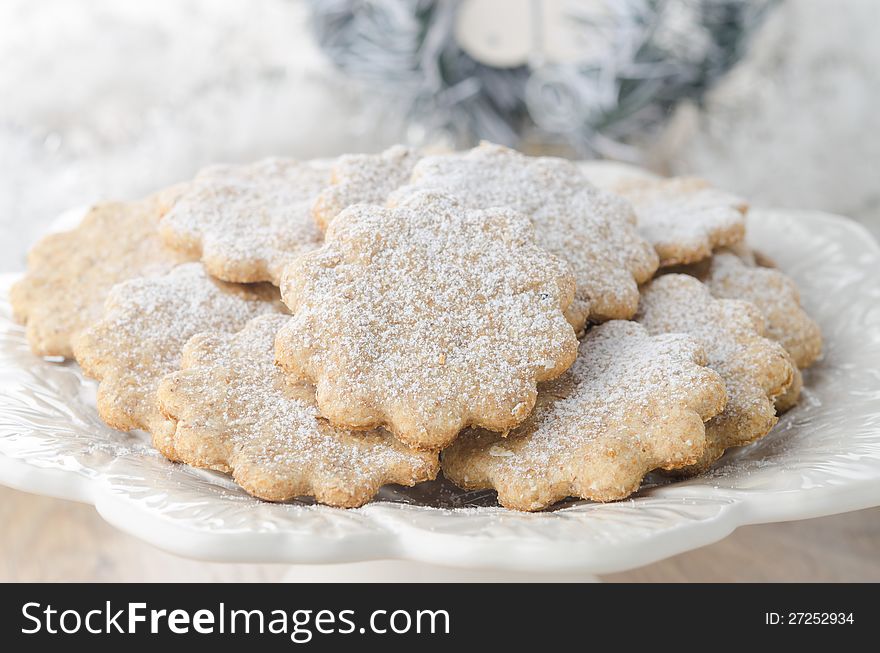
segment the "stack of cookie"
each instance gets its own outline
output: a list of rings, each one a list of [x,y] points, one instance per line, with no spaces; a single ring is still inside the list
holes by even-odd
[[[795,284],[744,246],[746,202],[696,179],[661,179],[646,173],[616,174],[554,158],[532,158],[485,143],[470,151],[429,156],[398,146],[378,155],[348,155],[328,163],[272,159],[248,166],[209,167],[191,181],[138,202],[96,206],[76,230],[47,237],[30,252],[28,275],[13,288],[12,303],[36,355],[75,357],[86,374],[99,380],[98,411],[107,424],[122,430],[145,429],[160,452],[173,461],[230,473],[245,490],[268,501],[310,496],[328,505],[352,507],[369,501],[384,483],[411,485],[435,478],[439,471],[464,490],[495,488],[502,506],[537,511],[569,496],[601,501],[625,498],[655,469],[695,475],[710,467],[729,447],[745,445],[767,435],[781,412],[798,402],[802,369],[817,359],[822,343],[817,326],[801,309]]]

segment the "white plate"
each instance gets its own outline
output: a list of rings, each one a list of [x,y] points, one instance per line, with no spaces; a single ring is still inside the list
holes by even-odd
[[[149,448],[145,434],[123,434],[105,427],[94,412],[94,384],[83,380],[75,364],[45,362],[29,354],[21,327],[11,323],[6,296],[11,277],[3,278],[0,311],[0,482],[19,489],[90,503],[112,524],[163,549],[189,557],[240,562],[329,563],[393,559],[505,572],[607,573],[632,568],[717,541],[741,525],[812,517],[880,505],[880,251],[865,229],[845,219],[818,213],[757,211],[750,220],[750,240],[799,281],[807,308],[820,321],[826,341],[824,359],[807,373],[804,400],[761,442],[727,456],[711,474],[684,482],[646,487],[631,500],[609,504],[571,503],[541,514],[520,514],[495,507],[491,493],[463,493],[438,482],[411,490],[385,488],[380,501],[349,511],[304,503],[268,504],[249,497],[223,476],[169,463]]]

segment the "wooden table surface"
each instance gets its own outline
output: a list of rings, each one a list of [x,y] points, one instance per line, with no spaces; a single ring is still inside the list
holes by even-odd
[[[121,532],[104,522],[91,506],[37,496],[0,487],[0,581],[282,581],[286,568],[282,565],[257,565],[206,563],[173,556]],[[814,520],[744,527],[719,543],[629,572],[606,576],[603,580],[660,582],[723,581],[880,581],[880,508]]]

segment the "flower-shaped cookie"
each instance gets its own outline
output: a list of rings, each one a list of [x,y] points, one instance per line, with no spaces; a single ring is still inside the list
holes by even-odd
[[[746,301],[715,299],[704,284],[693,277],[681,274],[666,274],[643,287],[637,319],[651,334],[684,333],[691,335],[702,343],[707,354],[709,367],[718,372],[724,382],[728,399],[723,412],[711,419],[706,425],[707,447],[701,459],[686,471],[692,473],[704,470],[721,456],[727,448],[747,444],[765,436],[777,422],[774,400],[790,386],[793,380],[793,368],[789,355],[779,344],[763,337],[764,321],[757,307]]]
[[[276,332],[287,320],[286,316],[268,315],[251,320],[243,330],[233,335],[211,333],[194,336],[184,348],[181,370],[164,377],[157,394],[163,411],[177,423],[173,446],[182,462],[230,473],[247,492],[266,500],[279,501],[301,496],[313,496],[321,503],[352,508],[370,500],[384,483],[410,485],[435,478],[439,466],[437,453],[409,449],[384,430],[354,432],[332,427],[318,415],[313,386],[292,384],[274,363],[274,343]]]
[[[252,318],[264,313],[283,311],[275,288],[266,284],[246,286],[221,282],[209,277],[199,263],[189,263],[177,267],[162,277],[133,279],[117,285],[110,291],[102,317],[92,326],[78,335],[73,344],[76,357],[85,374],[99,380],[98,409],[101,418],[112,427],[122,430],[144,429],[152,433],[154,446],[167,457],[175,459],[171,438],[175,427],[159,410],[156,398],[156,389],[161,378],[178,368],[182,349],[189,338],[202,331],[234,332],[240,329]]]
[[[652,336],[636,322],[612,321],[590,329],[581,345],[579,358],[565,375],[541,386],[537,406],[529,418],[506,437],[480,429],[466,430],[442,455],[442,468],[446,477],[465,490],[496,488],[501,505],[527,511],[539,510],[569,496],[600,501],[620,500],[637,490],[645,474],[655,468],[674,469],[699,461],[706,446],[704,422],[718,414],[725,405],[725,388],[718,374],[707,367],[705,353],[697,341],[683,333]]]
[[[796,367],[793,382],[787,391],[776,399],[777,412],[782,413],[794,407],[799,401],[803,385],[803,377],[800,370],[811,366],[821,354],[822,340],[820,328],[801,307],[798,288],[792,279],[779,270],[773,269],[772,261],[758,252],[754,252],[745,247],[720,249],[709,261],[699,266],[690,266],[685,271],[704,281],[714,296],[744,299],[754,304],[762,314],[766,325],[765,336],[780,343],[790,355]]]
[[[577,340],[563,313],[574,295],[574,280],[564,263],[538,246],[529,220],[509,209],[467,210],[455,199],[434,193],[422,192],[410,195],[393,208],[361,204],[347,208],[330,223],[323,248],[295,260],[286,271],[281,293],[293,316],[277,337],[276,358],[294,380],[316,384],[320,413],[336,426],[360,429],[384,426],[409,445],[436,450],[446,445],[468,424],[499,431],[514,427],[528,415],[536,398],[536,382],[560,375],[576,357]]]
[[[615,196],[598,190],[588,182],[576,164],[558,158],[525,156],[505,147],[485,143],[465,153],[425,157],[416,164],[409,186],[399,189],[394,196],[404,196],[414,189],[430,189],[456,196],[467,208],[484,209],[501,206],[513,208],[533,221],[539,245],[568,263],[575,275],[577,290],[567,316],[576,330],[581,330],[588,318],[596,321],[630,317],[635,313],[638,302],[638,285],[651,278],[658,265],[657,255],[637,231],[636,219],[629,204]]]
[[[392,191],[408,182],[414,167],[421,155],[415,150],[398,145],[374,155],[364,154],[352,154],[339,157],[331,169],[330,184],[316,198],[312,208],[312,217],[321,229],[325,230],[333,218],[344,209],[353,204],[364,203],[383,205]]]
[[[748,209],[748,203],[742,198],[714,188],[703,179],[682,177],[683,178],[629,179],[612,185],[609,190],[622,196],[632,203],[636,213],[640,232],[656,249],[663,267],[696,262],[710,256],[714,249],[739,242],[745,235],[745,215]]]
[[[277,285],[283,268],[289,260],[320,245],[323,237],[311,217],[311,204],[329,178],[328,164],[271,158],[248,165],[238,166],[226,165],[210,167],[200,172],[184,191],[161,221],[160,234],[167,245],[194,258],[200,258],[210,274],[225,281],[244,283],[270,281]]]
[[[822,339],[820,328],[801,307],[799,291],[794,281],[782,272],[771,268],[751,265],[732,252],[720,251],[713,256],[707,271],[702,278],[714,296],[721,298],[733,298],[749,301],[761,311],[765,321],[767,337],[780,343],[791,356],[794,363],[801,369],[808,367],[817,360],[821,353]]]
[[[73,353],[71,342],[75,336],[99,318],[108,292],[116,283],[136,277],[162,275],[187,258],[163,246],[157,231],[158,222],[181,187],[174,187],[140,201],[103,203],[92,208],[78,227],[71,231],[45,236],[28,254],[28,273],[11,289],[11,302],[17,320],[27,325],[27,337],[32,350],[36,355],[72,357]]]

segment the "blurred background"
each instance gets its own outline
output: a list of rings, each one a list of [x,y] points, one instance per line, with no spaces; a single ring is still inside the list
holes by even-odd
[[[100,200],[134,198],[191,176],[201,167],[214,162],[245,162],[269,155],[320,157],[351,151],[377,151],[398,141],[423,146],[465,146],[483,137],[535,153],[629,161],[666,174],[696,173],[761,205],[821,210],[852,217],[880,235],[880,38],[880,2],[872,0],[390,0],[2,0],[0,12],[0,272],[21,270],[27,248],[60,212]],[[90,509],[0,489],[0,578],[5,579],[201,579],[278,578],[277,570],[203,564],[173,559],[111,529]],[[809,522],[745,528],[722,543],[621,577],[642,580],[880,580],[880,509]]]
[[[217,161],[243,162],[271,154],[311,157],[380,149],[395,142],[465,145],[484,137],[530,151],[634,161],[666,173],[697,173],[762,205],[819,209],[852,216],[880,233],[880,190],[876,181],[880,153],[880,38],[880,3],[875,0],[481,0],[321,0],[3,0],[0,6],[0,223],[4,229],[1,270],[20,269],[26,247],[59,211],[107,198],[131,198],[193,175],[198,168]]]

